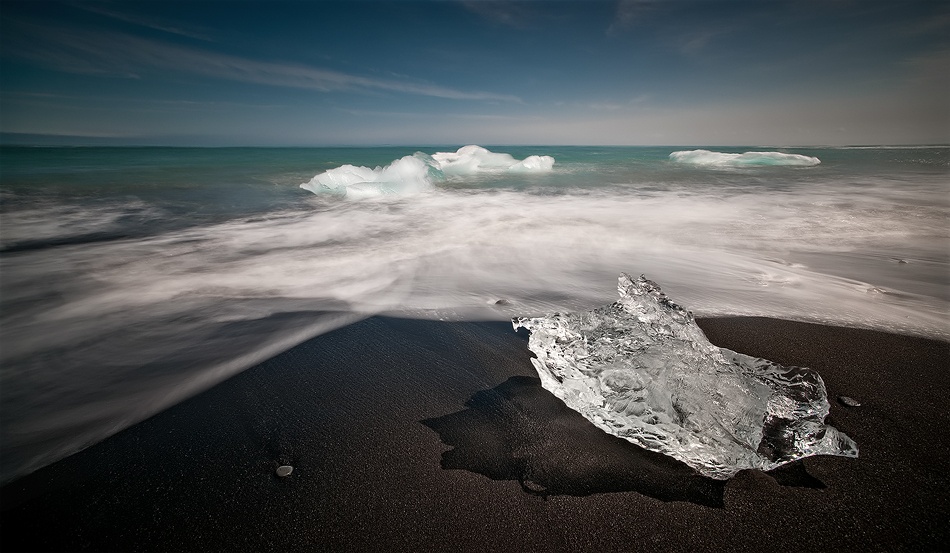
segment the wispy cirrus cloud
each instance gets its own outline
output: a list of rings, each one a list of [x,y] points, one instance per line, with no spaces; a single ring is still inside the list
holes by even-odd
[[[683,53],[689,55],[696,55],[707,49],[711,42],[734,31],[734,28],[724,28],[706,29],[682,36],[679,49]]]
[[[286,108],[284,104],[238,102],[224,100],[202,101],[194,100],[141,98],[124,96],[109,96],[82,94],[62,94],[42,92],[18,91],[8,91],[0,90],[0,94],[8,101],[15,101],[21,104],[31,103],[37,105],[58,108],[65,105],[84,110],[112,110],[123,109],[141,112],[146,111],[180,111],[187,110],[202,111],[212,109],[227,109],[234,108],[264,110]],[[90,105],[90,100],[98,101]]]
[[[491,0],[466,0],[462,4],[466,9],[495,24],[521,29],[526,27],[536,19],[537,15],[533,10],[531,4],[507,1]]]
[[[463,90],[404,78],[383,78],[359,75],[290,62],[256,60],[113,32],[90,32],[83,30],[23,24],[36,36],[36,41],[19,41],[15,48],[8,48],[5,54],[68,73],[96,74],[138,78],[156,69],[252,84],[313,90],[321,92],[345,91],[371,93],[388,92],[448,99],[522,103],[521,99],[513,95],[482,91]]]
[[[452,112],[435,115],[424,111],[391,111],[338,108],[339,111],[352,115],[364,117],[384,117],[413,119],[417,120],[434,118],[443,119],[481,120],[492,121],[522,121],[530,119],[536,119],[536,116],[491,114],[477,113],[458,113]]]
[[[84,4],[76,6],[86,11],[127,23],[163,32],[200,40],[210,42],[214,42],[208,33],[186,28],[174,22],[163,19],[152,17],[146,17],[139,15],[133,15],[120,11],[115,10],[102,6]]]
[[[632,28],[638,24],[642,24],[644,19],[657,7],[657,0],[620,0],[617,4],[614,18],[607,30],[608,35],[616,34]]]
[[[652,99],[651,95],[645,93],[631,98],[624,102],[610,101],[602,101],[587,103],[580,106],[587,109],[597,111],[614,111],[627,110],[641,106]]]

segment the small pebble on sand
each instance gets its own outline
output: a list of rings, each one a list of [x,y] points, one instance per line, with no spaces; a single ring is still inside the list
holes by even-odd
[[[854,399],[850,397],[846,396],[839,396],[838,401],[842,404],[848,407],[860,407],[861,403]]]

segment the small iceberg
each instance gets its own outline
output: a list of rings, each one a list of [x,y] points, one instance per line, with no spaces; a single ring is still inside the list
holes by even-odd
[[[438,152],[430,155],[420,152],[399,159],[384,167],[371,168],[363,166],[344,165],[316,175],[308,182],[299,186],[316,194],[331,194],[354,199],[390,195],[406,195],[421,192],[450,177],[468,176],[483,173],[541,173],[551,171],[555,162],[552,156],[531,155],[523,160],[518,160],[509,154],[492,152],[480,146],[467,145],[454,152]]]
[[[707,477],[726,480],[742,469],[769,470],[801,458],[814,455],[858,456],[858,448],[852,439],[823,422],[830,411],[826,389],[820,375],[808,369],[781,365],[714,346],[706,338],[689,311],[671,301],[653,281],[621,274],[618,285],[620,300],[606,307],[579,314],[553,314],[545,317],[512,319],[514,329],[525,328],[530,332],[529,348],[537,356],[532,360],[544,387],[601,429],[643,447],[678,459]]]
[[[816,166],[822,162],[816,157],[770,151],[766,152],[727,153],[698,149],[699,150],[679,151],[672,152],[668,157],[675,162],[700,166],[723,167],[778,166]]]
[[[492,152],[482,147],[474,145],[470,145],[459,148],[456,152],[439,152],[432,155],[433,159],[438,162],[442,171],[447,175],[453,175],[466,176],[480,173],[505,172],[546,172],[552,169],[555,161],[553,157],[547,156],[532,155],[523,160],[518,160],[509,154]]]
[[[372,169],[363,166],[343,165],[315,176],[308,182],[299,186],[316,194],[327,193],[355,199],[387,195],[400,195],[416,193],[431,187],[432,183],[445,178],[438,163],[426,154],[420,152],[410,156],[406,156],[394,161],[389,165]]]

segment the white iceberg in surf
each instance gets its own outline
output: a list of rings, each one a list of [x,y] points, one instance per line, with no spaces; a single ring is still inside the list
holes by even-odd
[[[742,469],[768,470],[810,455],[858,456],[857,446],[849,437],[823,422],[830,410],[825,386],[817,372],[797,367],[787,367],[711,345],[688,311],[669,300],[653,281],[621,275],[618,286],[620,300],[608,306],[579,314],[554,314],[541,318],[513,318],[513,327],[529,330],[529,349],[537,355],[532,361],[545,388],[604,431],[679,460],[712,479],[727,479]]]
[[[418,153],[395,160],[389,165],[372,169],[362,166],[344,165],[316,175],[308,182],[299,186],[316,194],[325,193],[337,194],[352,198],[370,197],[382,195],[415,193],[430,187],[433,181],[442,179],[443,175],[436,161],[425,154]]]
[[[480,146],[467,145],[454,152],[438,152],[430,156],[421,152],[395,160],[389,165],[373,169],[363,166],[344,165],[316,175],[308,182],[299,186],[316,194],[328,193],[357,198],[396,194],[410,194],[422,191],[443,180],[448,176],[465,176],[483,173],[540,173],[552,170],[555,161],[553,157],[535,155],[519,160],[509,154],[492,152]]]
[[[532,155],[507,168],[507,172],[524,173],[544,172],[552,170],[555,162],[554,158],[550,156],[546,156]]]
[[[671,153],[669,157],[672,161],[694,165],[720,167],[775,166],[815,166],[822,162],[816,157],[771,151],[763,152],[725,153],[699,149],[700,150],[676,151]]]
[[[492,152],[482,147],[474,145],[470,145],[460,148],[455,152],[440,152],[433,154],[432,158],[439,162],[442,171],[447,175],[469,175],[486,172],[537,172],[548,171],[552,169],[555,161],[553,157],[533,155],[523,160],[518,160],[509,154]]]

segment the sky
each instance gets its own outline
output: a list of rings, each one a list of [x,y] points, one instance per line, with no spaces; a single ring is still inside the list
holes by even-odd
[[[780,145],[929,144],[950,142],[950,1],[823,0],[819,1],[741,0],[430,1],[262,2],[213,0],[169,1],[58,2],[1,0],[0,15],[0,137],[4,142],[83,144],[222,146],[426,145],[478,143],[500,145]]]

